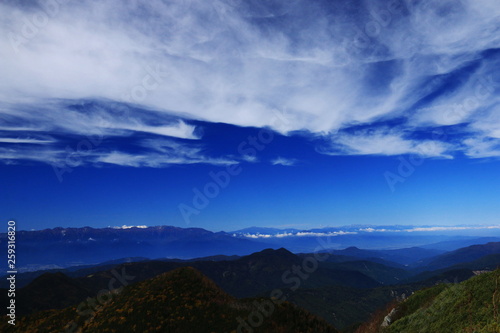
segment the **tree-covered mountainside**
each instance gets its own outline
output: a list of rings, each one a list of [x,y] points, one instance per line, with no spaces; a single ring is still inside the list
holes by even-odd
[[[260,332],[287,333],[292,332],[333,333],[338,331],[322,319],[279,298],[256,298],[239,300],[227,294],[212,281],[192,267],[184,267],[126,287],[119,293],[111,297],[108,302],[94,308],[90,306],[82,308],[72,307],[61,310],[53,310],[41,312],[19,319],[15,327],[4,322],[0,323],[0,331],[5,332],[98,332],[167,332],[174,333],[197,332]]]
[[[357,333],[401,333],[405,332],[426,333],[442,332],[447,333],[467,332],[486,333],[500,333],[500,268],[492,272],[481,274],[466,281],[456,284],[441,284],[418,291],[407,299],[396,306],[387,308],[384,316],[379,315],[373,318],[372,322],[362,326]]]
[[[79,281],[71,278],[59,272],[57,273],[47,273],[37,278],[26,287],[18,290],[16,294],[16,299],[17,307],[16,314],[23,315],[38,311],[54,309],[61,309],[75,304],[88,297],[94,296],[93,292],[83,287]]]
[[[242,257],[199,260],[192,261],[172,260],[144,260],[137,262],[118,262],[114,265],[105,265],[61,272],[47,272],[40,275],[25,286],[16,289],[17,316],[29,315],[46,323],[50,322],[51,314],[65,315],[70,323],[74,315],[72,311],[66,312],[60,311],[71,306],[77,307],[91,298],[95,298],[103,290],[109,289],[110,281],[115,280],[113,287],[119,288],[123,285],[141,283],[183,267],[192,267],[211,280],[226,293],[236,298],[254,297],[269,298],[275,289],[279,289],[283,294],[283,299],[324,319],[336,328],[347,333],[355,331],[360,324],[366,322],[379,308],[378,315],[383,319],[392,308],[384,312],[384,307],[395,299],[400,299],[417,291],[446,281],[456,283],[464,281],[475,275],[478,271],[495,269],[498,265],[498,254],[487,255],[469,263],[464,263],[436,271],[429,271],[412,276],[413,270],[385,265],[365,259],[351,258],[347,261],[332,254],[321,254],[326,260],[317,262],[317,266],[310,266],[314,254],[294,254],[282,248],[277,250],[268,249]],[[0,304],[7,302],[7,293],[5,289],[0,289]],[[55,310],[55,312],[41,312],[47,310]],[[57,316],[55,323],[60,324]]]
[[[382,307],[395,298],[400,298],[412,292],[412,286],[388,286],[365,289],[336,286],[329,286],[327,287],[312,289],[299,289],[287,295],[289,301],[309,311],[322,317],[332,324],[338,329],[344,332],[350,332],[352,327],[356,327],[370,318],[373,312]]]

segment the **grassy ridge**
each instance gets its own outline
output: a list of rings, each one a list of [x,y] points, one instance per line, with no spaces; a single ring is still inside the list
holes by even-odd
[[[393,333],[402,332],[428,333],[437,332],[468,332],[487,333],[500,332],[500,317],[499,313],[500,303],[500,269],[496,271],[480,275],[458,284],[443,284],[417,292],[399,305],[396,309],[396,314],[393,318],[393,324],[381,332]]]

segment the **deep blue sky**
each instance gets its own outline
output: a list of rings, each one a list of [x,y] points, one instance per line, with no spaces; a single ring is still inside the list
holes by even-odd
[[[145,168],[103,165],[99,167],[83,166],[74,168],[72,172],[63,174],[61,183],[51,166],[39,163],[27,165],[1,165],[2,198],[2,219],[16,219],[22,229],[38,229],[47,227],[70,226],[172,225],[230,231],[252,226],[294,227],[299,229],[354,224],[456,225],[461,224],[498,224],[498,199],[500,191],[499,161],[470,159],[460,156],[453,159],[425,159],[404,182],[395,183],[393,192],[386,180],[386,171],[398,175],[401,159],[412,161],[408,155],[386,157],[372,156],[331,156],[319,154],[314,150],[315,140],[308,137],[298,136],[287,137],[276,135],[275,139],[256,155],[260,162],[243,162],[237,167],[240,173],[231,177],[228,185],[197,214],[190,215],[188,223],[183,217],[178,205],[185,204],[193,207],[194,188],[204,191],[205,185],[213,181],[209,173],[225,171],[227,167],[201,164],[189,165],[177,165],[161,168]],[[257,135],[258,129],[233,129],[220,132],[226,143],[217,142],[218,150],[229,150],[238,145],[233,145],[234,131]],[[277,155],[298,161],[293,166],[271,165],[268,161]]]
[[[0,74],[0,220],[16,219],[21,230],[63,226],[171,225],[229,231],[251,226],[310,228],[354,224],[407,224],[418,225],[499,224],[498,201],[500,189],[500,5],[491,0],[367,1],[337,0],[329,1],[152,1],[71,2],[47,7],[42,3],[9,1],[0,3]],[[224,172],[229,168],[240,171],[200,208],[192,200],[213,181],[210,174]]]

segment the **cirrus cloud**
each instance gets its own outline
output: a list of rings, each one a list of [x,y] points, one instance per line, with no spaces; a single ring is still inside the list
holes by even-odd
[[[272,1],[268,2],[228,0],[203,1],[110,1],[60,2],[54,0],[28,3],[5,1],[0,4],[0,68],[3,78],[0,82],[0,128],[8,138],[21,129],[47,134],[126,136],[142,133],[185,139],[202,139],[188,119],[241,126],[270,127],[282,133],[308,132],[329,137],[332,147],[317,149],[327,154],[390,155],[411,153],[429,157],[449,157],[465,151],[465,156],[475,158],[498,155],[500,150],[491,140],[498,138],[499,118],[491,115],[499,105],[500,79],[500,7],[494,0],[470,0],[388,1]],[[411,131],[443,126],[465,125],[460,144],[411,137]],[[362,132],[342,134],[346,128],[400,119],[401,125],[389,132],[374,126],[375,135]],[[149,165],[141,161],[145,152],[139,152],[135,158],[107,149],[112,152],[97,160],[135,165]],[[66,107],[69,100],[76,104],[95,99],[103,99],[123,105],[109,109],[87,104],[84,111]],[[125,104],[155,111],[153,115],[118,112]],[[286,122],[276,125],[272,116],[275,109],[286,109]],[[173,115],[187,120],[172,119]],[[16,156],[11,152],[2,156]]]

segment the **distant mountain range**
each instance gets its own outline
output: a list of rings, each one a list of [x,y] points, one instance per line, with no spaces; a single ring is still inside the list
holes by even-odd
[[[213,232],[199,228],[183,228],[168,226],[146,227],[96,228],[87,227],[79,228],[58,228],[35,231],[17,231],[18,268],[22,271],[69,267],[77,265],[93,265],[106,261],[127,257],[189,259],[212,256],[242,256],[269,248],[279,248],[284,247],[295,253],[338,250],[337,255],[375,260],[383,264],[411,265],[416,261],[425,260],[437,254],[473,244],[481,244],[494,241],[500,241],[500,237],[470,237],[456,234],[456,230],[438,227],[386,226],[355,225],[351,226],[307,230],[266,228],[253,227],[232,232]],[[6,248],[6,234],[0,234],[0,248]],[[486,229],[492,234],[499,233],[498,229]]]
[[[500,254],[500,242],[489,242],[491,243],[473,245],[442,254],[438,256],[430,256],[421,260],[417,264],[420,270],[438,270],[465,262],[471,262],[489,255],[493,255]]]
[[[92,264],[124,257],[171,258],[191,258],[215,255],[244,255],[261,250],[269,246],[258,241],[238,238],[222,232],[216,233],[199,228],[181,228],[169,226],[161,226],[145,228],[101,228],[97,229],[89,227],[77,228],[58,228],[35,231],[17,231],[17,236],[18,267],[33,270],[49,265],[64,267],[76,265]],[[2,233],[0,240],[2,247],[6,246],[6,236]]]

